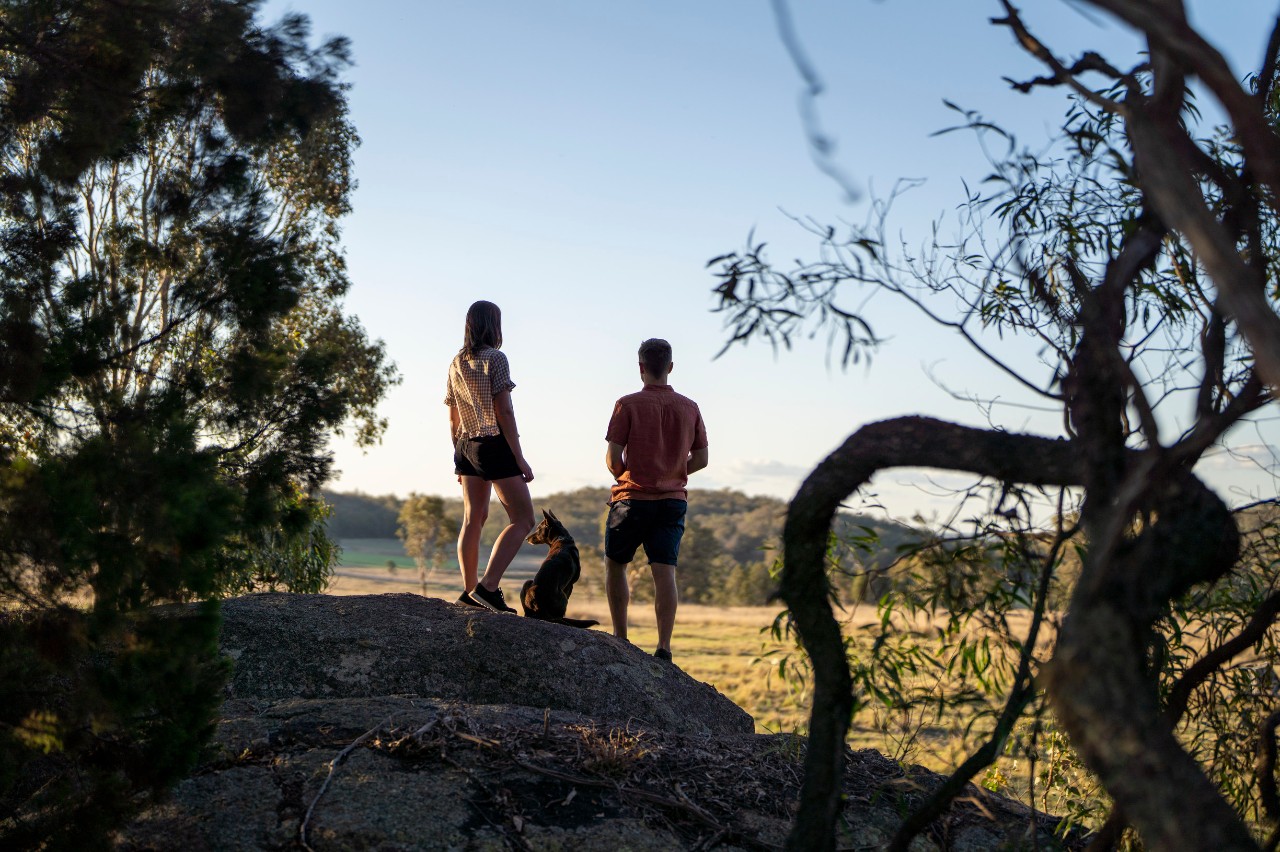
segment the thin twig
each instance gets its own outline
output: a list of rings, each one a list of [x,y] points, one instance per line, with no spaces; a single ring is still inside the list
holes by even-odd
[[[1078,524],[1060,529],[1043,561],[1042,572],[1026,641],[1023,645],[1013,687],[992,735],[985,744],[976,751],[918,808],[902,824],[888,846],[891,852],[907,849],[912,839],[937,818],[980,770],[993,763],[1021,714],[1036,693],[1032,676],[1032,661],[1046,606],[1055,564],[1061,548],[1078,530]],[[1058,512],[1061,518],[1061,495]]]
[[[813,160],[817,168],[838,184],[849,202],[857,201],[862,194],[839,166],[834,157],[835,141],[820,129],[815,101],[824,91],[824,84],[805,52],[796,33],[789,6],[786,0],[773,0],[772,5],[779,36],[804,83],[800,105],[801,116]]]
[[[320,789],[312,800],[302,821],[299,828],[299,844],[309,852],[314,852],[307,842],[307,832],[310,821],[316,806],[325,793],[338,768],[353,751],[389,724],[394,716],[393,714],[374,727],[367,731],[347,746],[333,759],[329,763],[329,771]]]

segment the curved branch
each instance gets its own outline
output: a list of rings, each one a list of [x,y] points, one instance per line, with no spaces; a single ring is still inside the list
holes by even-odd
[[[1185,670],[1170,692],[1166,705],[1166,714],[1171,727],[1178,723],[1186,709],[1192,693],[1223,665],[1261,640],[1280,615],[1280,592],[1273,592],[1258,606],[1248,624],[1228,640],[1210,651]],[[1278,813],[1270,815],[1274,818],[1280,817]]]
[[[842,636],[831,607],[831,591],[825,569],[825,548],[832,521],[843,500],[881,470],[894,467],[926,467],[974,473],[996,479],[1034,485],[1070,486],[1080,484],[1080,453],[1066,440],[972,428],[930,418],[904,417],[870,424],[858,430],[812,471],[791,502],[783,532],[784,565],[780,589],[813,667],[814,691],[804,777],[797,814],[786,847],[791,850],[832,850],[840,805],[847,729],[852,711],[852,687]]]
[[[1239,553],[1239,535],[1229,510],[1214,493],[1190,473],[1156,467],[1141,477],[1147,483],[1130,511],[1114,492],[1089,498],[1108,502],[1108,519],[1139,516],[1143,522],[1137,533],[1094,534],[1052,661],[1043,670],[1045,685],[1058,717],[1082,759],[1098,777],[1132,825],[1138,829],[1148,850],[1257,850],[1249,831],[1198,763],[1183,748],[1171,730],[1142,650],[1155,620],[1171,600],[1195,584],[1212,582],[1231,570]],[[1169,798],[1149,782],[1154,778],[1179,791],[1177,807],[1171,808]]]

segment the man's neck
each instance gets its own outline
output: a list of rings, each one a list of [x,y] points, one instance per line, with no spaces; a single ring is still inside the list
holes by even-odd
[[[668,386],[667,376],[656,378],[651,376],[647,373],[642,372],[641,376],[644,386],[654,386],[663,387]]]

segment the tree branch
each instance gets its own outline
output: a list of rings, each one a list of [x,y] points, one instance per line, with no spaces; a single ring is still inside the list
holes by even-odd
[[[843,639],[831,609],[831,591],[825,568],[825,547],[832,520],[842,501],[879,471],[890,467],[927,467],[970,472],[996,479],[1034,485],[1079,485],[1081,456],[1071,442],[1034,436],[970,428],[929,418],[906,417],[870,424],[854,433],[807,477],[789,507],[783,535],[784,565],[780,590],[813,666],[814,690],[805,773],[797,815],[786,844],[789,850],[833,850],[843,777],[846,734],[852,709],[852,683],[845,656]]]

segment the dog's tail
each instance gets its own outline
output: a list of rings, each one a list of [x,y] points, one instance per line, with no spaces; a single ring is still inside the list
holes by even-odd
[[[530,579],[523,584],[520,597],[523,610],[526,617],[530,616],[532,612],[536,612],[537,608],[535,599],[529,593],[530,588],[534,585],[534,581]]]
[[[598,625],[601,622],[591,619],[578,619],[563,617],[554,619],[555,622],[569,626],[583,628],[583,629]]]

